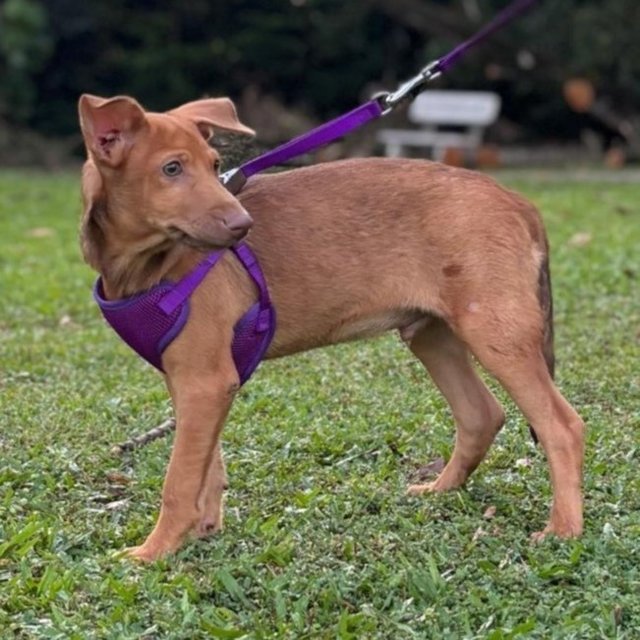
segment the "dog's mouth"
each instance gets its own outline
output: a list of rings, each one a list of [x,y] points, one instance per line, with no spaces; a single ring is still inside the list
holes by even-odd
[[[201,250],[208,250],[218,248],[220,248],[220,245],[215,245],[209,242],[207,242],[195,237],[176,227],[171,227],[167,229],[169,237],[173,242],[182,244],[194,249]]]
[[[207,251],[230,247],[248,234],[249,229],[230,229],[225,225],[221,225],[223,238],[204,238],[195,236],[175,226],[167,227],[167,234],[171,241],[182,244],[194,249]]]
[[[212,250],[230,247],[245,237],[253,225],[253,219],[242,207],[237,208],[214,214],[213,212],[188,221],[176,220],[171,222],[167,221],[163,226],[166,235],[170,241],[182,244],[198,250]]]

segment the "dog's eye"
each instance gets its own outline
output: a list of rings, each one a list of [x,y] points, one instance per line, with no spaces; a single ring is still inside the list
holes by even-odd
[[[162,170],[165,175],[169,177],[175,177],[181,174],[183,170],[180,162],[176,161],[171,161],[163,166]]]

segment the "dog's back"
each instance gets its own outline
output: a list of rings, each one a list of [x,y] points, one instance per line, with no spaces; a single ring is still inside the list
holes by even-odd
[[[409,318],[428,313],[454,323],[470,302],[496,307],[535,288],[546,254],[546,240],[540,216],[530,203],[481,174],[426,161],[380,158],[349,160],[253,178],[237,197],[255,220],[248,242],[259,256],[278,309],[280,330],[273,347],[276,354],[361,336],[406,324]],[[282,336],[293,337],[291,346],[283,343]]]

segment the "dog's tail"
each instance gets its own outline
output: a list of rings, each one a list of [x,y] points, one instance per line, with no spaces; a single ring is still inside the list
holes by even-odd
[[[555,371],[554,337],[553,314],[553,304],[551,282],[549,264],[549,252],[548,243],[545,237],[544,255],[539,267],[538,290],[538,298],[543,318],[543,330],[542,351],[550,375],[553,380]],[[534,443],[538,445],[538,437],[529,423],[529,430]]]
[[[555,370],[554,339],[553,312],[553,306],[551,282],[549,264],[549,256],[548,243],[545,241],[545,254],[541,262],[539,270],[538,289],[538,297],[543,317],[543,342],[542,347],[544,358],[546,362],[548,370],[552,379],[554,378]]]

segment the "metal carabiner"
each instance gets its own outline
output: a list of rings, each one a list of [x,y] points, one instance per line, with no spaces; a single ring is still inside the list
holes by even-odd
[[[441,75],[441,71],[437,69],[441,60],[435,60],[426,65],[418,74],[402,84],[393,92],[381,94],[377,96],[383,107],[382,115],[386,115],[406,99],[415,97],[422,89],[421,87],[428,82],[435,79]]]

